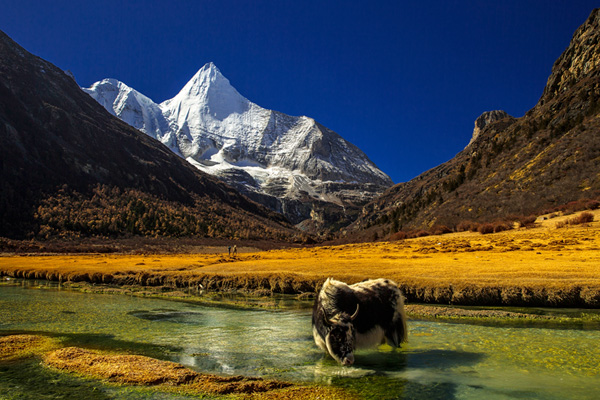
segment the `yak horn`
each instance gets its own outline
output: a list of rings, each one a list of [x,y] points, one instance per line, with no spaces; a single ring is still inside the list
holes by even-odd
[[[359,310],[359,304],[357,304],[356,310],[352,316],[351,315],[350,320],[352,320],[352,321],[357,317]]]

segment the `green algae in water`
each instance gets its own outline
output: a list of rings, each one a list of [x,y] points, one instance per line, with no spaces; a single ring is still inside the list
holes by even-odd
[[[201,396],[174,394],[144,387],[126,386],[107,384],[97,380],[84,378],[71,374],[62,373],[42,366],[38,358],[11,362],[0,362],[0,400],[48,400],[71,399],[102,400],[140,400],[144,399],[167,400],[175,400],[198,399],[203,397]]]
[[[119,295],[104,295],[51,290],[32,290],[19,287],[0,287],[0,334],[19,331],[58,335],[66,341],[84,347],[101,348],[144,355],[179,362],[198,371],[229,375],[245,375],[339,386],[366,399],[433,399],[437,398],[480,399],[536,398],[541,399],[588,399],[600,392],[598,369],[600,332],[593,330],[501,327],[420,321],[409,321],[409,343],[398,352],[387,348],[357,352],[355,366],[341,367],[317,348],[312,340],[309,309],[278,311],[209,307],[179,302]],[[112,398],[127,398],[105,391]]]
[[[38,359],[20,361],[18,362],[0,362],[0,398],[4,400],[21,399],[27,400],[77,398],[85,398],[91,400],[103,400],[112,398],[100,390],[96,384],[75,378],[67,374],[62,374],[42,367]]]

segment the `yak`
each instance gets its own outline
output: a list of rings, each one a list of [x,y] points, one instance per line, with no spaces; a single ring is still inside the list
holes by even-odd
[[[395,282],[387,279],[368,280],[351,285],[329,278],[324,283],[314,303],[312,318],[312,326],[313,336],[316,344],[342,365],[348,366],[354,364],[354,350],[358,348],[367,348],[386,343],[396,348],[407,341],[407,335],[406,316],[404,308],[404,297]]]

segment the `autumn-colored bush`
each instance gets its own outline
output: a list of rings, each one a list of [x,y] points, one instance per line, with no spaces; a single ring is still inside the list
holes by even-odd
[[[575,217],[571,218],[567,220],[560,221],[556,223],[556,228],[562,228],[568,225],[578,225],[590,223],[594,221],[594,215],[588,212],[584,212],[579,215]]]
[[[470,228],[470,231],[475,233],[478,232],[481,225],[481,223],[473,223]]]
[[[410,232],[410,236],[415,238],[422,237],[430,236],[431,234],[430,232],[423,230],[417,230],[419,231],[414,231]]]
[[[461,221],[456,227],[456,231],[459,232],[473,231],[477,231],[477,224],[472,221]]]
[[[471,231],[476,232],[483,234],[488,234],[501,232],[513,229],[512,223],[505,221],[496,221],[490,223],[490,222],[478,224],[471,225]]]
[[[434,235],[440,235],[450,233],[453,231],[451,229],[444,225],[435,225],[437,226],[433,226],[430,230],[430,233]]]
[[[543,214],[548,214],[560,212],[564,214],[572,214],[579,211],[590,210],[594,210],[600,208],[600,199],[580,199],[580,200],[569,202],[569,203],[546,209],[543,212]]]
[[[477,231],[482,234],[487,234],[494,233],[494,225],[490,223],[482,223],[484,224],[479,224],[477,227]]]
[[[395,233],[390,236],[390,241],[395,241],[407,239],[408,237],[407,233],[403,231],[400,231]]]
[[[395,233],[390,236],[390,241],[394,241],[421,237],[429,236],[433,233],[423,230],[412,230],[410,231],[399,231]]]
[[[531,215],[527,216],[523,216],[518,218],[517,221],[518,222],[520,227],[531,227],[535,225],[536,217],[535,215]]]
[[[593,199],[586,202],[587,208],[585,209],[591,210],[595,210],[599,208],[600,206],[600,201],[598,200]]]
[[[498,221],[492,224],[494,233],[502,232],[505,231],[510,230],[512,229],[512,225],[508,222],[502,221]]]
[[[565,213],[570,214],[580,211],[597,209],[600,205],[600,201],[596,199],[582,199],[577,201],[568,203],[565,207]]]
[[[581,224],[590,223],[594,221],[594,215],[588,212],[584,212],[579,215],[579,216],[569,219],[569,224],[574,225]]]

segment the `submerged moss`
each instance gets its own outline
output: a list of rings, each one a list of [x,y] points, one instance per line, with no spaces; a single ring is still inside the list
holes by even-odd
[[[6,363],[0,362],[0,397],[4,400],[38,400],[43,399],[50,400],[83,398],[87,400],[106,400],[114,398],[100,388],[98,382],[86,380],[73,376],[62,374],[56,371],[41,367],[38,359],[28,359],[16,362]]]

